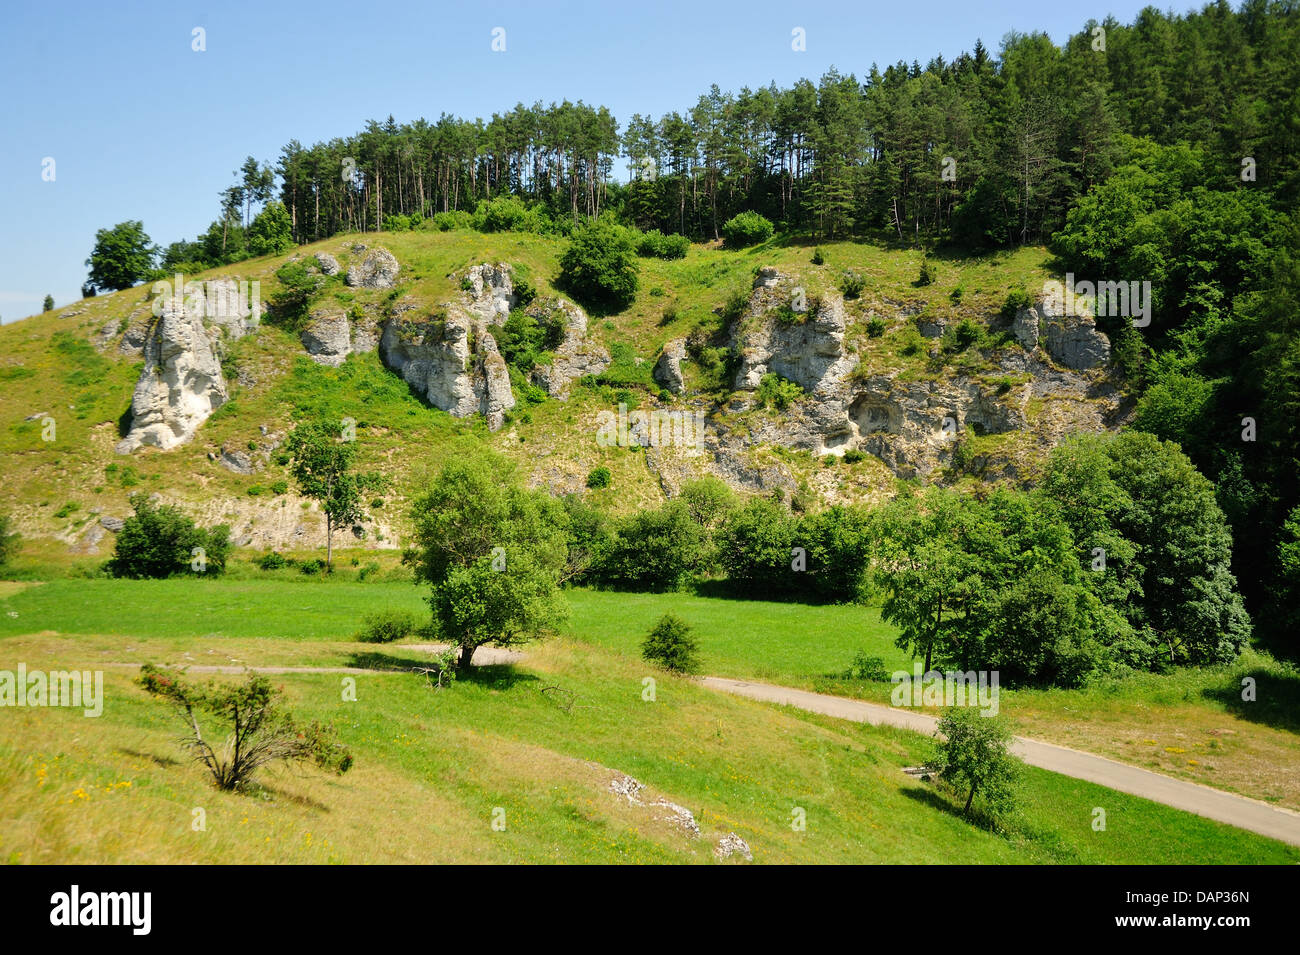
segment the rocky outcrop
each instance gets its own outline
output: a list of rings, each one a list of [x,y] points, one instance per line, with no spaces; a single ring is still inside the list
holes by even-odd
[[[1018,310],[1012,324],[1012,334],[1020,345],[1028,351],[1032,351],[1037,348],[1040,334],[1040,318],[1037,308],[1031,307]]]
[[[376,289],[386,289],[394,287],[400,270],[398,262],[390,252],[379,247],[367,251],[363,260],[351,264],[346,275],[346,284],[357,288]],[[365,251],[364,245],[357,251]]]
[[[666,389],[674,394],[685,394],[685,383],[680,364],[686,358],[686,343],[684,339],[674,339],[665,344],[653,371],[654,378]]]
[[[1110,342],[1105,334],[1097,330],[1095,320],[1091,314],[1074,314],[1068,313],[1060,297],[1053,294],[1045,297],[1039,304],[1038,308],[1042,316],[1042,332],[1046,337],[1047,350],[1054,360],[1068,368],[1084,371],[1102,366],[1108,361],[1110,353]]]
[[[152,318],[150,311],[142,308],[132,312],[128,318],[126,329],[118,345],[119,354],[132,357],[141,355],[147,338]]]
[[[748,306],[731,331],[732,348],[739,355],[740,365],[735,378],[735,388],[751,390],[758,388],[763,376],[770,371],[798,384],[806,391],[815,395],[836,390],[855,363],[845,352],[844,339],[847,323],[842,300],[837,294],[818,300],[807,296],[786,277],[770,268],[763,268],[756,279]]]
[[[508,266],[483,266],[471,268],[463,295],[446,306],[441,315],[413,318],[414,307],[400,305],[385,325],[379,343],[381,360],[433,405],[459,418],[482,412],[490,430],[498,430],[504,422],[504,413],[515,406],[507,366],[489,329],[501,326],[516,303]]]
[[[312,311],[307,326],[300,334],[300,338],[310,357],[319,364],[335,367],[342,364],[352,349],[351,328],[347,314],[340,308],[333,306]]]
[[[559,339],[559,343],[551,350],[552,359],[534,368],[531,374],[532,381],[553,397],[565,398],[572,382],[587,375],[598,374],[608,368],[612,358],[606,349],[587,340],[588,318],[580,307],[561,299],[533,303],[527,313],[552,331],[552,337]]]
[[[116,448],[119,453],[127,453],[146,445],[166,450],[187,442],[202,422],[228,399],[227,391],[216,349],[196,309],[187,309],[179,299],[169,297],[162,305],[161,315],[151,327],[143,348],[144,368],[133,393],[130,430]]]
[[[318,266],[322,274],[328,276],[332,276],[338,273],[340,268],[338,261],[333,255],[325,252],[318,252],[315,257]]]

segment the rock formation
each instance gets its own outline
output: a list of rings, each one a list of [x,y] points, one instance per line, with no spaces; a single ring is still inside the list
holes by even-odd
[[[227,400],[227,391],[216,349],[197,309],[187,308],[181,300],[169,297],[162,304],[161,314],[150,328],[143,347],[144,367],[133,394],[130,431],[117,446],[118,453],[129,453],[144,444],[166,450],[187,442],[201,423]]]

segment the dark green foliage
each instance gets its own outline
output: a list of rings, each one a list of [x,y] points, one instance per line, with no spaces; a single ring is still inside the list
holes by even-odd
[[[277,552],[271,551],[261,556],[256,562],[259,569],[267,571],[283,568],[289,566],[290,561],[281,554]]]
[[[927,259],[922,262],[917,281],[915,283],[919,288],[933,284],[937,277],[937,268]]]
[[[642,642],[642,655],[645,660],[674,672],[687,674],[697,672],[699,665],[697,657],[698,644],[691,634],[689,625],[671,613],[663,615]]]
[[[1002,717],[982,715],[977,709],[954,707],[946,712],[939,722],[938,733],[943,739],[936,744],[929,764],[941,778],[965,798],[963,814],[970,815],[974,799],[978,795],[988,816],[996,818],[1013,810],[1015,805],[1015,786],[1020,762],[1007,751],[1013,737],[1010,730]]]
[[[97,230],[95,246],[85,264],[91,267],[88,284],[101,291],[114,291],[131,287],[144,280],[151,272],[157,249],[144,231],[142,223],[138,220],[119,223],[110,229]]]
[[[258,256],[277,254],[287,251],[294,246],[290,216],[280,202],[269,202],[253,221],[247,230],[248,248],[251,255]]]
[[[148,495],[137,493],[129,498],[135,514],[126,519],[115,541],[115,555],[105,567],[112,576],[132,578],[163,578],[186,573],[221,575],[224,570],[230,546],[228,526],[222,524],[207,530],[198,527],[175,506],[155,503]]]
[[[365,615],[361,629],[356,636],[357,640],[364,642],[386,643],[402,639],[417,631],[419,625],[414,615],[408,612],[399,610],[386,610]]]
[[[47,312],[51,311],[55,308],[55,303],[52,295],[47,294],[43,300],[42,311]]]
[[[506,321],[496,334],[498,347],[504,359],[525,375],[537,365],[539,357],[559,344],[563,331],[558,322],[540,322],[535,316],[522,311],[516,310],[511,312]]]
[[[860,297],[865,288],[866,282],[865,278],[858,273],[851,271],[845,271],[841,278],[840,287],[845,299],[852,300]]]
[[[664,234],[656,229],[642,233],[637,242],[637,253],[644,257],[652,257],[669,260],[683,258],[689,250],[690,244],[688,237],[677,234]]]
[[[811,263],[818,266],[825,264],[826,260],[825,255],[821,247],[816,247],[811,258]]]
[[[1008,295],[1000,311],[1002,317],[1009,320],[1013,319],[1020,310],[1026,309],[1033,305],[1033,300],[1027,291],[1022,288],[1012,290]]]
[[[309,764],[341,775],[351,768],[354,760],[347,747],[337,741],[333,729],[318,723],[300,724],[280,705],[280,695],[265,676],[251,674],[243,684],[233,686],[213,681],[204,686],[186,683],[176,674],[146,663],[137,682],[148,693],[172,705],[188,734],[181,743],[210,773],[219,790],[237,790],[247,786],[259,768],[271,763]],[[209,725],[206,735],[199,724],[200,716]],[[219,749],[208,741],[224,740]]]
[[[318,272],[309,271],[305,262],[287,262],[274,273],[279,285],[269,297],[270,309],[268,320],[291,331],[299,331],[305,326],[312,300],[325,284],[325,277]]]
[[[604,466],[598,466],[589,473],[586,480],[586,487],[594,489],[604,488],[610,485],[612,478],[610,470]]]
[[[751,210],[746,210],[729,219],[719,230],[727,245],[732,248],[742,248],[766,242],[774,233],[773,223],[766,217]]]
[[[872,317],[867,322],[865,327],[869,338],[878,338],[882,337],[886,329],[886,323],[880,317]]]
[[[638,266],[634,249],[625,229],[602,220],[574,230],[568,247],[561,257],[558,283],[583,304],[605,310],[619,311],[631,303],[638,287]]]
[[[803,396],[804,392],[797,384],[788,380],[773,372],[762,375],[759,388],[756,393],[757,400],[762,407],[783,411],[791,404]]]
[[[857,651],[851,664],[843,674],[844,679],[868,681],[873,682],[890,682],[890,673],[886,668],[882,658],[868,655],[861,651]]]
[[[590,575],[595,582],[623,589],[660,591],[676,589],[701,570],[705,549],[704,535],[685,504],[679,501],[671,501],[658,508],[641,510],[615,521],[612,533]]]

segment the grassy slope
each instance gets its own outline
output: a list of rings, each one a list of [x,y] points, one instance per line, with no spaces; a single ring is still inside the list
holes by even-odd
[[[697,627],[707,671],[849,692],[859,688],[824,680],[862,647],[900,665],[888,631],[869,610],[573,591],[568,639],[533,647],[514,675],[494,669],[492,678],[434,694],[412,676],[361,676],[358,704],[337,703],[340,676],[280,676],[306,714],[339,719],[361,762],[356,774],[340,780],[282,774],[269,782],[280,794],[273,806],[207,791],[195,767],[174,764],[176,731],[160,707],[144,703],[121,668],[105,667],[110,705],[101,720],[84,720],[59,711],[5,710],[4,761],[13,780],[0,790],[0,832],[20,833],[4,847],[27,858],[63,858],[85,839],[87,860],[133,850],[98,832],[113,813],[140,813],[149,848],[169,859],[243,859],[250,846],[228,830],[254,806],[258,837],[272,839],[276,859],[525,859],[706,858],[667,830],[626,811],[603,791],[614,770],[630,773],[698,814],[706,830],[737,831],[769,860],[905,861],[1262,861],[1280,858],[1271,843],[1050,773],[1029,772],[1026,809],[1004,837],[970,829],[897,770],[924,758],[921,739],[719,696],[647,669],[637,656],[637,641],[657,616],[671,608]],[[0,669],[155,661],[182,664],[373,665],[375,652],[414,661],[415,652],[350,642],[360,614],[385,606],[421,611],[420,590],[398,582],[322,582],[280,574],[268,580],[159,581],[64,580],[0,590]],[[381,803],[424,815],[430,802],[457,825],[402,840],[402,821],[384,816],[372,845],[347,817]],[[1235,729],[1214,759],[1233,767],[1246,749],[1274,745],[1262,727],[1220,712],[1219,725]],[[1162,717],[1149,688],[1095,707],[1150,733]],[[177,818],[195,804],[222,809],[222,837],[201,845]],[[503,840],[487,826],[492,806],[527,820],[528,831]],[[1214,707],[1199,699],[1169,710],[1183,732],[1193,732]],[[788,831],[789,810],[799,804],[818,822],[801,841]],[[540,690],[553,684],[576,696],[567,714]],[[1093,834],[1088,824],[1097,804],[1108,808],[1109,833]],[[1026,728],[1022,697],[1008,692],[1002,706]],[[641,701],[642,679],[651,674],[659,681],[658,704]],[[1154,839],[1114,838],[1131,824],[1156,832]],[[1294,742],[1279,755],[1282,765],[1294,765]],[[1083,704],[1080,695],[1062,694],[1066,709]],[[176,831],[162,831],[155,818],[173,818]],[[144,807],[129,808],[107,799],[137,799]],[[103,788],[130,779],[132,787]]]
[[[646,665],[624,654],[563,638],[531,649],[528,661],[513,668],[485,668],[473,682],[434,692],[419,675],[378,673],[358,677],[356,703],[341,702],[339,675],[277,676],[300,716],[333,720],[358,757],[356,769],[343,778],[285,772],[268,773],[261,794],[238,796],[216,793],[175,745],[179,728],[168,711],[129,683],[129,669],[105,668],[107,707],[98,720],[57,709],[0,710],[0,856],[14,862],[160,862],[709,861],[712,842],[730,830],[745,838],[761,862],[1296,862],[1299,851],[1160,806],[1039,771],[1026,772],[1024,808],[1000,834],[958,819],[949,801],[899,771],[923,758],[925,742],[914,735],[853,725],[731,698],[658,672],[656,702],[641,699]],[[140,657],[181,662],[211,645],[245,641],[285,655],[327,630],[306,623],[279,638],[255,636],[257,625],[229,620],[230,636],[180,636],[200,628],[172,617],[167,600],[149,613],[123,614],[118,629],[95,640],[13,635],[0,642],[1,667],[95,666]],[[707,840],[690,840],[646,807],[630,806],[607,790],[617,773],[629,773],[648,785],[647,798],[661,796],[693,810]],[[284,591],[242,583],[258,617],[285,606]],[[332,587],[295,584],[304,605]],[[1108,809],[1108,831],[1091,831],[1094,806]],[[807,811],[807,832],[789,827],[795,806]],[[195,807],[206,812],[206,832],[190,829]],[[490,827],[495,808],[505,809],[506,831]],[[19,593],[3,605],[22,607]],[[403,658],[400,645],[384,652]]]

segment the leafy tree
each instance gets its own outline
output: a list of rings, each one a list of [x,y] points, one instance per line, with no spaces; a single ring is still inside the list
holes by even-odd
[[[617,311],[631,303],[638,287],[638,266],[635,251],[625,229],[603,220],[575,229],[568,247],[561,257],[559,283],[584,304]]]
[[[115,555],[105,567],[112,576],[131,578],[164,578],[184,573],[220,574],[224,571],[229,549],[229,528],[223,524],[208,530],[200,528],[175,506],[156,503],[147,494],[137,493],[129,497],[134,513],[124,523],[116,538]]]
[[[679,673],[695,673],[699,667],[697,656],[698,644],[690,632],[691,628],[676,615],[669,613],[661,617],[642,642],[642,655],[645,660],[671,671]]]
[[[53,310],[55,306],[55,303],[52,295],[48,294],[44,297],[42,312],[48,312]]]
[[[120,223],[109,229],[97,230],[94,249],[85,264],[91,267],[87,285],[101,291],[114,291],[132,287],[145,279],[150,273],[157,250],[144,230],[141,221],[131,220]]]
[[[289,216],[283,205],[278,202],[270,202],[259,213],[248,228],[247,233],[249,250],[252,255],[259,256],[282,253],[293,247],[292,228]]]
[[[403,559],[414,567],[416,580],[430,585],[433,624],[442,637],[459,648],[458,670],[468,674],[476,648],[485,645],[508,647],[546,634],[567,615],[558,587],[568,556],[567,520],[562,506],[544,492],[520,488],[510,463],[498,456],[480,456],[454,458],[414,503],[411,514],[414,527],[413,544]]]
[[[774,232],[774,227],[771,221],[757,212],[747,210],[729,219],[720,229],[727,246],[734,248],[742,248],[762,243],[771,238]]]
[[[675,500],[656,508],[640,510],[617,521],[612,537],[604,549],[594,574],[602,583],[626,589],[675,590],[700,568],[705,551],[703,534],[683,503]]]
[[[318,723],[300,724],[281,707],[278,694],[265,676],[251,674],[245,683],[236,687],[212,682],[203,687],[186,683],[176,675],[146,663],[138,682],[147,692],[171,704],[190,734],[181,742],[209,772],[220,790],[238,790],[248,785],[259,768],[274,762],[297,764],[312,763],[318,768],[342,774],[350,769],[354,760],[347,747],[337,742],[333,730]],[[199,715],[210,717],[229,734],[218,747],[205,738]]]
[[[1014,809],[1019,761],[1007,751],[1013,736],[1002,717],[982,715],[977,709],[956,707],[948,710],[939,721],[938,733],[943,739],[936,745],[930,765],[936,770],[940,778],[956,789],[967,791],[963,813],[969,816],[975,796],[979,794],[989,813],[995,816]]]
[[[800,542],[797,524],[787,508],[771,499],[755,498],[728,515],[717,534],[717,550],[720,567],[726,574],[730,587],[738,593],[752,597],[793,593],[799,586],[799,574],[794,569],[794,549]]]
[[[375,472],[357,473],[353,471],[357,448],[355,441],[342,440],[338,431],[319,423],[299,425],[286,440],[286,450],[293,456],[288,469],[297,483],[300,493],[319,502],[326,518],[327,532],[326,572],[332,572],[332,536],[337,527],[359,521],[364,515],[365,492],[381,489],[385,483],[383,476]]]
[[[309,271],[303,262],[287,262],[274,273],[279,284],[270,297],[272,317],[276,323],[292,331],[300,331],[306,321],[312,300],[324,284],[324,277],[318,273]]]

